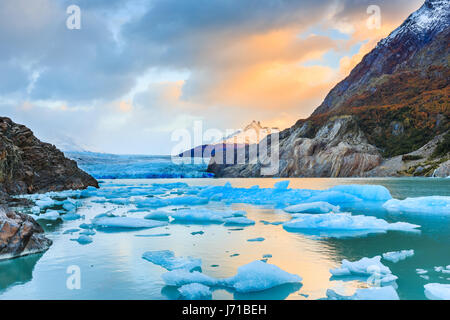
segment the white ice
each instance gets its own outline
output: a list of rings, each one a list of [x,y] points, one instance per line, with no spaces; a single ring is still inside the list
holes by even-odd
[[[136,218],[126,217],[101,217],[99,218],[95,218],[92,222],[95,227],[100,228],[128,228],[132,229],[149,228],[153,228],[157,227],[166,226],[167,222],[152,220]]]
[[[352,262],[345,259],[343,260],[340,268],[330,269],[330,273],[334,276],[361,276],[368,277],[373,276],[373,280],[382,283],[389,283],[394,281],[398,278],[393,275],[390,269],[386,266],[381,263],[381,256],[376,256],[372,258],[365,257],[357,261]]]
[[[212,298],[212,293],[209,287],[199,283],[192,283],[185,285],[181,286],[178,290],[180,294],[184,299],[191,300],[208,300]]]
[[[162,267],[170,271],[180,269],[182,269],[190,271],[197,268],[200,268],[202,263],[200,259],[189,257],[183,258],[185,257],[175,257],[174,252],[167,250],[160,251],[153,251],[145,252],[142,257],[144,259]]]
[[[425,294],[428,299],[433,300],[450,300],[450,284],[428,283],[430,284],[428,284],[424,286],[425,290]]]
[[[385,253],[382,255],[384,260],[390,261],[394,263],[396,263],[409,257],[412,257],[414,254],[414,250],[400,250],[402,251],[393,252],[389,252]]]
[[[430,196],[428,197],[408,198],[404,200],[392,199],[383,204],[383,207],[387,210],[393,212],[416,213],[427,214],[431,214],[450,215],[450,196]]]
[[[371,216],[357,215],[353,215],[349,213],[329,213],[327,214],[306,214],[296,215],[294,219],[283,224],[284,228],[289,231],[315,230],[318,231],[337,231],[358,232],[355,234],[359,235],[362,233],[356,231],[379,232],[385,232],[389,230],[408,231],[416,231],[415,229],[420,227],[420,226],[402,222],[392,223],[388,223],[387,221]],[[344,235],[350,236],[352,233],[344,233]]]
[[[285,212],[292,213],[326,213],[335,212],[335,213],[340,211],[340,207],[338,206],[334,206],[326,202],[313,202],[309,203],[303,203],[287,207],[283,209]]]
[[[372,287],[368,288],[358,289],[356,291],[352,296],[348,296],[342,295],[331,289],[328,289],[326,293],[329,300],[335,300],[399,300],[399,297],[395,289],[391,286],[387,286],[385,287]]]

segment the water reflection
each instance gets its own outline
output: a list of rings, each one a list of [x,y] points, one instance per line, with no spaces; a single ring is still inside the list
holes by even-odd
[[[23,284],[31,280],[33,271],[35,266],[38,261],[43,255],[43,253],[40,253],[3,261],[0,261],[0,294],[4,291],[9,287],[15,285]]]

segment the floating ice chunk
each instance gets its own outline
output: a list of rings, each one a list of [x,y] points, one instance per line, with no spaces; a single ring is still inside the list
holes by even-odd
[[[170,233],[164,233],[160,234],[150,234],[144,235],[146,234],[142,235],[134,235],[137,237],[161,237],[170,236]]]
[[[192,283],[185,285],[181,286],[178,290],[183,298],[190,300],[208,300],[212,298],[212,294],[210,288],[202,284],[198,283]]]
[[[80,235],[84,235],[91,236],[95,235],[97,233],[93,230],[84,230],[80,232]]]
[[[50,210],[43,214],[40,215],[36,218],[39,220],[49,220],[53,221],[57,220],[61,218],[58,211],[54,210]]]
[[[324,213],[337,212],[341,211],[339,206],[334,206],[326,202],[312,202],[310,203],[302,203],[297,205],[291,206],[284,208],[284,211],[290,213]]]
[[[76,241],[80,244],[85,245],[90,243],[93,242],[93,239],[90,237],[86,235],[81,235],[77,238],[75,239],[71,239],[69,240]]]
[[[155,211],[151,212],[144,217],[145,219],[156,220],[166,221],[170,219],[169,218],[170,213],[166,211]]]
[[[264,253],[263,258],[272,258],[272,254],[265,254]]]
[[[41,209],[45,209],[49,207],[55,206],[57,203],[57,202],[49,197],[45,197],[36,201],[35,202],[36,206],[40,207]]]
[[[39,206],[33,206],[31,209],[32,214],[38,215],[39,214],[41,209],[40,208]]]
[[[95,227],[100,228],[123,228],[134,229],[153,228],[157,227],[166,226],[167,222],[152,220],[135,218],[125,217],[103,217],[99,218],[96,218],[92,221]]]
[[[286,181],[280,181],[274,184],[274,189],[279,190],[286,190],[288,187],[290,183],[290,181],[288,180]]]
[[[424,286],[425,290],[425,294],[428,299],[433,300],[450,300],[450,284],[431,283]]]
[[[348,276],[352,275],[361,276],[375,276],[374,280],[378,280],[382,283],[387,283],[395,281],[397,277],[392,275],[391,270],[386,266],[381,263],[381,256],[376,256],[372,258],[363,258],[360,260],[353,262],[351,262],[345,259],[343,260],[340,268],[330,269],[330,273],[334,276]]]
[[[430,278],[428,275],[419,275],[420,277],[428,281]]]
[[[191,232],[191,235],[203,235],[204,233],[204,231],[198,231],[194,232]]]
[[[185,210],[178,210],[171,213],[172,218],[177,222],[205,223],[224,223],[226,218],[242,218],[243,211],[218,211],[206,209],[187,209]]]
[[[79,228],[84,229],[93,229],[95,226],[93,224],[89,224],[84,223],[80,224]]]
[[[286,272],[274,265],[262,262],[263,261],[256,260],[246,265],[239,267],[236,275],[232,277],[221,280],[220,283],[233,288],[238,292],[243,293],[262,291],[284,284],[291,283],[298,283],[303,280],[300,276]]]
[[[190,257],[182,258],[184,257],[175,257],[175,255],[172,251],[166,250],[160,251],[153,251],[145,252],[142,257],[144,259],[162,267],[170,271],[180,269],[182,269],[190,271],[197,268],[201,268],[201,259],[197,259]]]
[[[63,201],[62,204],[64,210],[69,211],[73,210],[77,208],[78,204],[75,200],[69,199],[67,199]]]
[[[325,190],[327,191],[320,191],[316,194],[306,199],[309,202],[327,202],[333,205],[350,204],[359,203],[357,202],[362,202],[362,199],[355,196],[354,195],[336,191],[329,191]]]
[[[426,270],[418,268],[417,270],[416,268],[416,273],[422,275],[422,274],[426,274],[429,272]]]
[[[396,263],[409,257],[412,257],[414,254],[414,250],[400,250],[402,251],[392,252],[388,252],[383,254],[383,259]]]
[[[249,242],[261,242],[265,240],[265,238],[261,237],[257,237],[259,238],[254,238],[246,240]]]
[[[392,199],[384,203],[383,206],[386,210],[393,212],[420,213],[431,214],[435,214],[450,215],[450,196],[430,196],[428,197],[408,198],[404,200]]]
[[[217,285],[218,281],[217,279],[213,278],[202,273],[197,271],[192,272],[182,269],[178,269],[162,274],[162,278],[167,285],[172,286],[182,286],[188,284],[195,283],[199,283],[208,286],[213,286]]]
[[[76,228],[72,228],[74,229],[69,229],[64,231],[63,234],[70,234],[75,233],[80,231],[80,229]]]
[[[254,223],[256,222],[252,220],[244,217],[231,217],[229,218],[225,218],[225,226],[248,226],[256,224]]]
[[[77,220],[81,218],[81,215],[78,214],[74,212],[69,212],[67,213],[62,215],[62,219],[66,221],[70,221]]]
[[[185,183],[179,182],[175,182],[177,183],[153,183],[152,186],[157,188],[172,189],[185,188],[189,187],[189,185]]]
[[[284,228],[289,231],[308,230],[324,230],[347,231],[366,231],[370,234],[370,231],[379,232],[384,232],[388,230],[411,231],[416,231],[415,229],[421,226],[401,222],[393,223],[389,223],[386,221],[372,216],[356,215],[352,215],[349,213],[340,213],[336,214],[332,213],[326,214],[303,214],[298,216],[294,219],[283,224]]]
[[[369,201],[386,201],[392,199],[392,197],[388,189],[383,186],[377,185],[341,185],[340,186],[336,186],[327,190],[332,191],[336,191],[341,192],[352,195],[364,200]]]
[[[391,286],[387,286],[385,287],[374,287],[361,289],[357,289],[355,293],[351,296],[346,296],[342,295],[331,289],[328,289],[326,293],[329,300],[335,300],[399,300],[399,297],[395,289]]]

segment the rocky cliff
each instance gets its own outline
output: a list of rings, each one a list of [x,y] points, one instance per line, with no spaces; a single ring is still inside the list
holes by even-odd
[[[38,193],[52,191],[59,191],[67,189],[83,189],[89,186],[98,187],[98,182],[91,176],[79,169],[75,161],[67,159],[54,145],[42,142],[34,136],[33,132],[25,126],[14,123],[10,118],[0,117],[0,259],[8,258],[46,250],[51,245],[51,241],[44,237],[42,228],[28,215],[13,212],[5,207],[4,204],[13,204],[14,200],[9,196],[20,194]]]
[[[449,176],[448,164],[450,148],[446,142],[450,128],[450,0],[427,0],[421,8],[410,16],[403,24],[384,39],[353,69],[350,75],[332,89],[323,102],[308,119],[300,120],[292,127],[282,132],[279,143],[280,159],[280,169],[277,177],[328,177],[430,175]],[[218,165],[213,157],[208,170],[219,176],[260,176],[261,164],[234,165]]]

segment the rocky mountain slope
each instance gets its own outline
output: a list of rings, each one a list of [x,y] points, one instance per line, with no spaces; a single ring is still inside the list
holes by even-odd
[[[14,123],[10,118],[0,117],[0,259],[46,250],[52,242],[44,237],[42,228],[32,218],[27,215],[13,212],[6,208],[5,204],[13,204],[14,200],[9,196],[20,194],[38,193],[50,191],[59,191],[67,189],[83,189],[89,186],[98,187],[98,182],[91,176],[79,169],[75,161],[67,159],[55,146],[42,142],[34,136],[33,132],[25,126]]]
[[[427,0],[421,8],[410,16],[401,26],[380,42],[352,71],[349,76],[332,89],[323,102],[308,119],[301,120],[281,134],[279,145],[280,155],[280,168],[278,176],[337,177],[364,176],[432,175],[449,176],[450,172],[448,166],[449,152],[447,132],[450,128],[450,66],[450,0]],[[212,159],[208,170],[219,176],[260,176],[261,164],[233,165],[219,165]],[[427,148],[422,148],[431,141]]]

